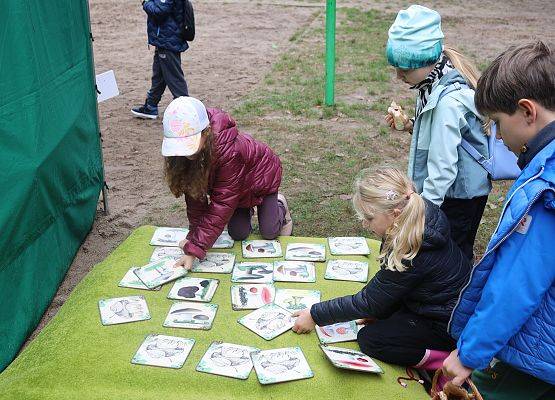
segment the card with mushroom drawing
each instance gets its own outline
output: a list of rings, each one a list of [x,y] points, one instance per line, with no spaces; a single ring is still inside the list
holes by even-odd
[[[283,348],[253,352],[251,356],[258,379],[261,384],[268,384],[303,379],[312,378],[314,375],[300,347],[292,347],[290,348]]]
[[[281,243],[277,240],[244,240],[242,243],[242,253],[244,258],[268,258],[281,257],[282,255]]]
[[[233,269],[234,264],[235,260],[235,255],[228,253],[210,252],[206,254],[205,259],[201,260],[196,259],[193,263],[192,272],[215,273],[230,273]]]
[[[315,264],[308,261],[274,261],[274,270],[273,277],[274,281],[293,282],[298,282],[311,283],[316,281]]]
[[[325,261],[326,257],[325,245],[321,244],[307,243],[289,243],[286,248],[286,254],[285,259],[289,261]]]
[[[129,296],[125,297],[102,299],[98,302],[102,325],[111,325],[132,322],[147,320],[151,318],[145,298],[142,296]]]
[[[204,302],[210,302],[219,284],[219,280],[215,279],[189,277],[185,277],[176,281],[169,293],[167,297],[170,299]]]
[[[320,302],[321,296],[321,292],[317,290],[307,290],[283,288],[277,288],[274,300],[275,304],[291,312],[291,313],[305,309],[309,309],[314,304]]]
[[[198,364],[195,370],[202,372],[240,379],[248,379],[253,366],[250,354],[259,349],[252,347],[222,342],[220,341],[214,341],[210,346]]]
[[[160,290],[162,286],[158,286],[151,289],[146,286],[136,275],[134,271],[140,267],[131,267],[126,273],[117,286],[121,287],[137,289],[146,290]]]
[[[155,231],[151,239],[150,244],[154,246],[166,246],[177,247],[182,240],[186,239],[189,229],[187,228],[160,227],[159,227]]]
[[[228,231],[223,231],[221,235],[217,238],[216,242],[213,244],[212,248],[215,249],[225,249],[232,248],[234,245],[234,241],[229,234]]]
[[[163,246],[165,247],[155,247],[150,259],[150,263],[155,262],[167,257],[170,257],[176,261],[180,258],[184,256],[184,252],[181,248],[177,247]]]
[[[367,242],[365,238],[361,237],[329,237],[328,242],[330,249],[331,255],[366,255],[370,254],[370,250]]]
[[[238,322],[255,333],[267,340],[270,340],[285,332],[293,327],[294,323],[290,312],[274,304],[268,304],[239,319]]]
[[[368,278],[368,263],[364,262],[348,260],[329,260],[326,267],[325,279],[363,282],[367,282]]]
[[[231,281],[235,283],[273,283],[273,263],[255,262],[242,262],[235,265],[232,272]]]
[[[186,360],[195,342],[194,339],[155,334],[149,334],[141,345],[132,359],[131,363],[135,364],[164,367],[178,369],[182,367]]]
[[[177,302],[172,305],[163,325],[165,327],[170,327],[207,330],[211,329],[218,307],[218,305],[210,303],[206,304],[190,302]]]
[[[180,266],[178,267],[175,266],[176,262],[173,258],[167,257],[157,261],[153,262],[134,270],[135,275],[149,288],[152,288],[177,279],[187,274],[188,272],[185,268]]]

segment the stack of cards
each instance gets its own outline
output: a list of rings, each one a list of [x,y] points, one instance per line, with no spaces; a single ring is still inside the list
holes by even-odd
[[[156,246],[170,246],[175,247],[179,245],[179,242],[185,239],[190,229],[183,228],[159,227],[156,230],[150,242],[151,245]]]
[[[218,253],[215,252],[211,253],[206,253],[205,259],[201,261],[197,260],[193,262],[192,272],[220,273],[230,273],[233,268],[235,260],[235,255],[227,253]]]
[[[277,288],[274,303],[279,306],[291,312],[293,312],[305,309],[309,309],[314,304],[320,302],[321,294],[319,290],[307,290],[289,289]]]
[[[291,243],[287,245],[286,252],[285,260],[300,261],[325,261],[326,257],[325,250],[325,245],[321,244],[305,243]]]
[[[151,263],[162,259],[167,257],[171,257],[176,261],[180,258],[184,256],[184,253],[182,249],[178,247],[155,247],[150,259]]]
[[[285,332],[293,327],[294,323],[290,312],[274,304],[268,304],[239,319],[238,322],[265,339],[270,340]]]
[[[220,341],[214,341],[211,345],[200,361],[196,368],[197,371],[240,379],[247,379],[253,367],[251,357],[251,353],[260,350],[256,348],[228,343],[224,343]]]
[[[316,326],[316,332],[319,339],[321,343],[325,344],[330,343],[335,343],[351,341],[356,341],[359,329],[359,325],[357,325],[355,321],[348,321],[320,327],[321,326]]]
[[[169,256],[158,261],[150,263],[140,268],[134,270],[135,275],[150,289],[163,284],[174,280],[186,275],[188,271],[183,267],[176,267],[175,265],[176,261]]]
[[[214,249],[223,249],[232,248],[234,245],[234,241],[231,237],[227,231],[223,231],[221,235],[218,237],[216,241],[212,247]]]
[[[336,255],[366,255],[370,254],[370,250],[367,243],[366,239],[362,237],[328,237],[328,242],[330,249],[331,254]]]
[[[210,302],[219,284],[219,280],[215,279],[196,278],[190,277],[185,277],[176,281],[174,285],[167,296],[169,299],[194,301],[203,302]]]
[[[330,346],[324,345],[320,345],[325,354],[333,365],[338,368],[347,369],[372,373],[383,373],[383,371],[370,357],[363,353],[355,350],[344,348]]]
[[[254,351],[251,355],[254,366],[258,379],[261,384],[269,384],[288,381],[310,378],[314,375],[300,347],[292,347],[261,351]]]
[[[231,287],[231,301],[233,310],[256,309],[273,302],[275,295],[275,288],[273,284],[244,284],[240,285],[235,285]]]
[[[184,302],[177,302],[172,305],[163,325],[165,327],[197,329],[209,330],[212,326],[218,306],[215,304],[207,304]]]
[[[144,283],[139,279],[135,273],[135,271],[139,267],[131,267],[127,272],[118,285],[120,287],[132,288],[136,289],[149,290],[160,290],[162,286],[158,286],[151,289],[144,285]]]
[[[325,279],[364,282],[368,280],[368,262],[363,262],[347,260],[330,260],[328,262],[325,275]]]
[[[142,296],[130,296],[125,297],[106,299],[102,299],[98,301],[100,311],[101,321],[103,325],[111,325],[138,321],[147,320],[151,318],[145,298]]]
[[[133,364],[137,364],[173,368],[177,369],[182,367],[196,340],[185,338],[154,334],[150,334],[145,339],[131,361]]]
[[[311,283],[316,281],[315,267],[314,263],[305,261],[274,261],[274,270],[273,277],[274,281],[295,282],[300,282]]]
[[[246,240],[242,242],[242,252],[244,258],[268,258],[281,257],[282,255],[281,245],[279,241],[275,240]]]
[[[273,283],[273,264],[260,262],[244,262],[242,263],[238,263],[234,266],[231,281],[238,283]]]

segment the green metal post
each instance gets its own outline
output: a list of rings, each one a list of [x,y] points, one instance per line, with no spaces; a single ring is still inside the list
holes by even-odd
[[[325,98],[325,104],[329,106],[334,105],[334,94],[335,72],[335,38],[336,16],[336,0],[327,0],[326,9],[326,75]]]

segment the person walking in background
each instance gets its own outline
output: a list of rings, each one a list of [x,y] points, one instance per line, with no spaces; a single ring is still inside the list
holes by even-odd
[[[474,91],[478,77],[476,69],[462,54],[448,47],[444,47],[440,15],[435,11],[415,4],[399,12],[395,21],[389,30],[386,52],[389,64],[395,67],[399,79],[417,91],[415,119],[406,119],[400,129],[412,133],[407,176],[414,181],[418,193],[441,208],[448,218],[452,237],[469,259],[473,260],[473,245],[491,186],[487,171],[460,145],[463,138],[474,146],[485,158],[489,158],[488,139],[482,127],[484,121],[476,109],[474,102]],[[385,121],[394,127],[394,115],[388,114]]]
[[[155,47],[152,70],[152,80],[151,87],[148,91],[145,103],[140,106],[133,107],[131,111],[134,116],[147,119],[156,119],[158,115],[158,104],[167,86],[170,90],[174,98],[188,95],[188,88],[181,65],[181,53],[187,50],[189,46],[185,38],[185,0],[144,0],[143,9],[148,14],[147,23],[148,43]]]

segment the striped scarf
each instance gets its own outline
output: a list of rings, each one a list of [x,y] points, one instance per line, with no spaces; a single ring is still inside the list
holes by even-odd
[[[416,103],[415,114],[417,118],[427,103],[429,96],[433,89],[442,77],[455,68],[451,62],[443,52],[439,60],[435,65],[433,69],[425,79],[419,83],[411,87],[410,89],[416,89],[420,92]]]

